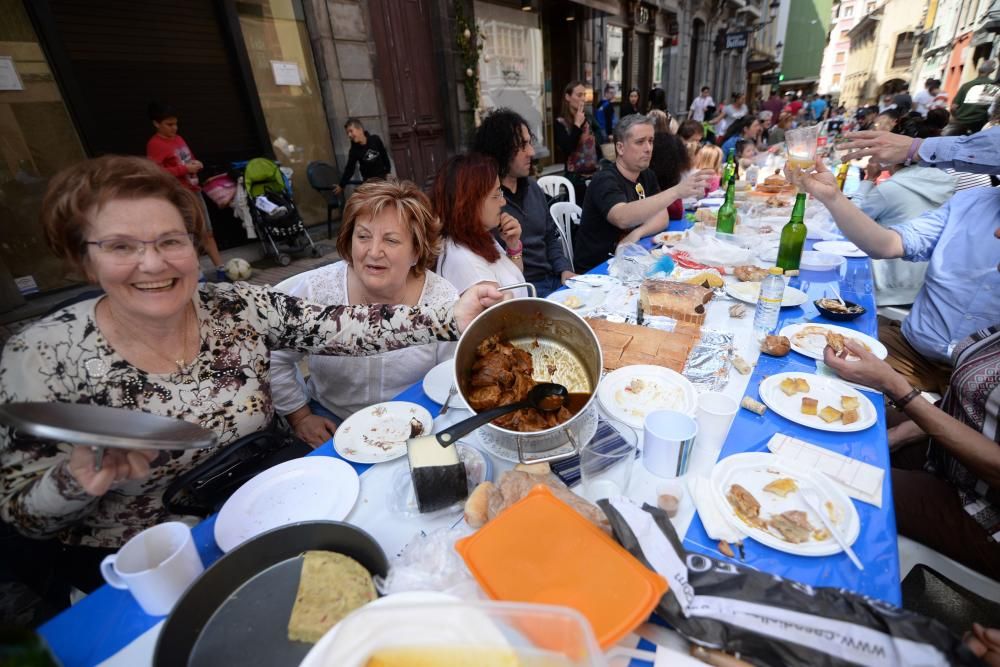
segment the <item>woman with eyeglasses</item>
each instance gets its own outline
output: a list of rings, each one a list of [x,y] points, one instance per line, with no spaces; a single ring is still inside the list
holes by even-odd
[[[199,284],[197,245],[206,230],[201,207],[173,176],[143,158],[108,156],[78,163],[53,177],[43,203],[42,222],[51,248],[68,264],[105,290],[102,296],[67,307],[9,339],[0,360],[0,403],[27,401],[89,403],[184,419],[216,432],[222,449],[239,438],[264,429],[275,417],[269,384],[271,352],[286,349],[315,354],[356,356],[455,339],[474,316],[503,297],[489,286],[471,290],[452,306],[319,305],[247,283]],[[70,575],[84,591],[99,582],[97,561],[143,529],[173,518],[162,505],[162,492],[176,478],[215,452],[211,450],[168,452],[107,449],[99,471],[91,448],[30,439],[0,428],[0,519],[26,537],[57,540]]]
[[[476,285],[506,286],[524,282],[520,223],[510,214],[502,212],[505,202],[495,160],[483,155],[473,153],[451,157],[437,173],[431,194],[432,208],[441,221],[444,246],[437,263],[437,273],[452,283],[461,295]],[[513,292],[514,296],[527,296],[526,289],[520,288]]]

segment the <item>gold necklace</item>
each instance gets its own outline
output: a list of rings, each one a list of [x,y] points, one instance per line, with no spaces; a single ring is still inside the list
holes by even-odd
[[[184,326],[184,339],[182,343],[181,355],[180,358],[172,359],[144,341],[142,337],[135,334],[127,329],[116,316],[109,302],[107,304],[107,309],[110,316],[116,327],[123,333],[131,336],[131,338],[161,359],[172,363],[176,365],[178,371],[185,371],[194,361],[197,357],[198,351],[190,362],[185,362],[183,357],[188,345],[188,333],[190,329],[190,320],[191,308],[185,309]]]

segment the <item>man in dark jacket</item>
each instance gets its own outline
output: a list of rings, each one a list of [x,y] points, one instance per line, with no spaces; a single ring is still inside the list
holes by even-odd
[[[339,195],[353,177],[357,166],[359,165],[363,182],[373,178],[385,178],[390,172],[391,166],[388,152],[379,136],[368,133],[359,119],[351,117],[345,122],[345,132],[352,143],[348,155],[348,162],[342,173],[340,184],[334,187],[334,193]]]
[[[526,280],[535,286],[539,297],[543,297],[560,288],[563,282],[574,275],[571,261],[567,256],[554,221],[549,212],[545,195],[534,179],[530,177],[534,152],[531,133],[525,120],[517,113],[508,109],[498,109],[484,118],[474,137],[473,150],[496,159],[506,204],[502,211],[516,218],[521,226],[522,232],[524,276]]]

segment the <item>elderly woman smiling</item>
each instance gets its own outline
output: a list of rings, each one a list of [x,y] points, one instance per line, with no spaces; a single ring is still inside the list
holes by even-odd
[[[337,243],[338,252],[346,260],[301,274],[276,286],[281,291],[321,304],[345,304],[394,303],[412,306],[448,307],[459,298],[454,285],[430,271],[440,251],[440,224],[431,211],[429,200],[411,181],[373,180],[359,187],[347,203]],[[304,355],[290,351],[276,352],[272,357],[272,393],[276,411],[285,415],[299,437],[315,447],[330,439],[337,423],[364,406],[388,400],[422,378],[433,366],[453,355],[453,343],[437,343],[365,357],[308,356],[309,379],[301,386],[296,367]]]
[[[472,290],[453,306],[319,305],[247,283],[200,285],[196,243],[205,232],[201,208],[173,177],[145,159],[110,156],[79,163],[53,178],[43,205],[43,222],[50,244],[57,254],[103,288],[105,296],[73,305],[44,319],[9,340],[0,361],[0,402],[31,401],[90,403],[184,419],[217,432],[221,448],[264,427],[274,418],[270,387],[270,357],[273,350],[290,349],[303,353],[338,355],[378,354],[407,346],[452,340],[485,307],[500,300],[501,294],[488,285]],[[91,448],[39,442],[0,428],[0,518],[29,538],[59,538],[74,561],[93,560],[97,548],[116,548],[140,530],[170,518],[161,501],[162,492],[176,476],[188,470],[212,451],[154,452],[107,450],[101,471],[96,471]]]

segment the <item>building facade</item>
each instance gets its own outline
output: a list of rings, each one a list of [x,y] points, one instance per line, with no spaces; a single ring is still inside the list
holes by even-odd
[[[781,71],[784,77],[780,84],[783,90],[804,93],[814,92],[819,84],[821,67],[823,60],[823,50],[816,46],[825,44],[831,21],[832,0],[798,0],[790,3],[786,26],[784,30],[785,35]]]
[[[859,13],[859,7],[864,7],[867,0],[834,0],[832,8],[832,14],[830,28],[821,66],[818,90],[821,94],[831,94],[836,100],[840,96],[844,83],[844,79],[847,68],[847,61],[850,51],[850,39],[849,34],[857,19],[854,14]]]
[[[914,78],[914,59],[916,36],[923,26],[926,2],[915,3],[911,0],[885,0],[879,4],[867,3],[865,12],[849,32],[850,46],[844,78],[845,83],[840,102],[849,108],[878,103],[881,97],[887,94],[909,90],[918,91],[921,84]]]

